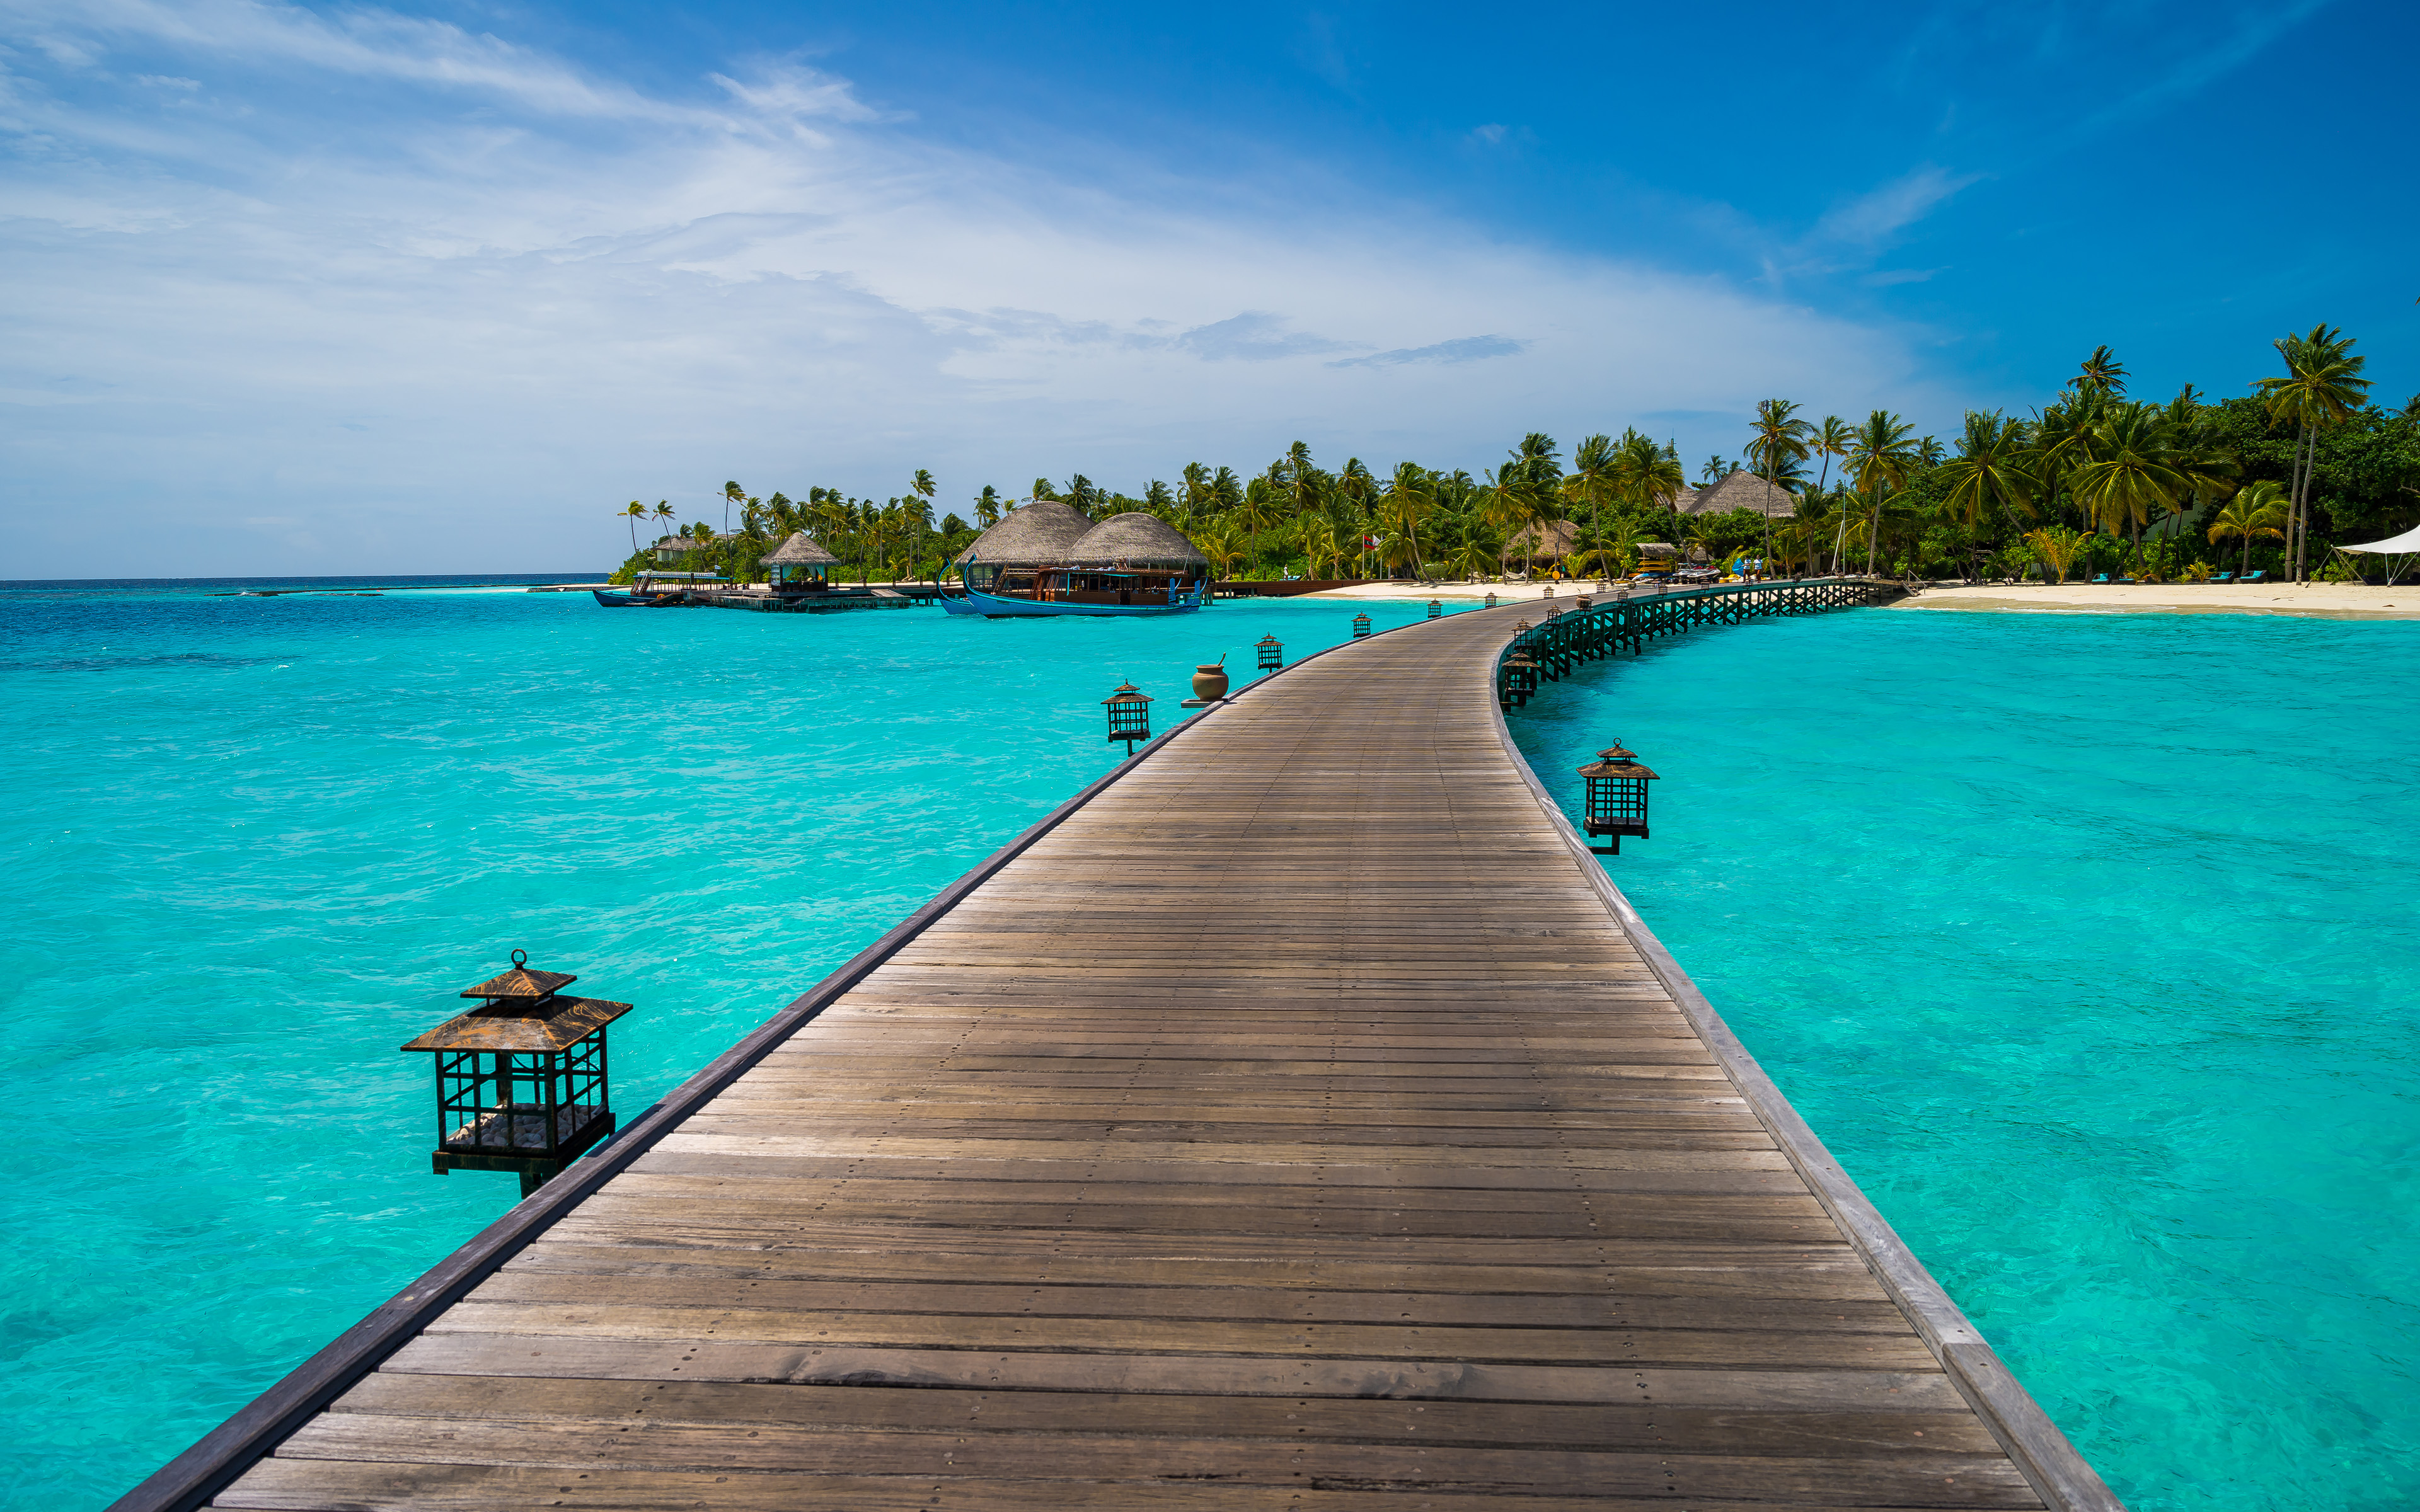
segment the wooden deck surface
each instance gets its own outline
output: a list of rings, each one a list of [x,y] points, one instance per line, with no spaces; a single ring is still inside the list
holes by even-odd
[[[2040,1502],[1590,886],[1496,733],[1490,668],[1519,606],[1418,625],[1331,653],[1218,710],[1064,821],[216,1497],[245,1508],[1202,1509],[2040,1506]]]

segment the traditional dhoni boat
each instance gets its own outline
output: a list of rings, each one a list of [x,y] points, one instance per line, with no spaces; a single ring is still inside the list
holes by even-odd
[[[1184,612],[1201,609],[1209,588],[1209,562],[1185,536],[1156,517],[1134,511],[1095,523],[1057,501],[1037,501],[1012,512],[988,530],[954,560],[962,591],[943,595],[941,605],[949,613],[997,618],[1066,615],[1113,617]]]

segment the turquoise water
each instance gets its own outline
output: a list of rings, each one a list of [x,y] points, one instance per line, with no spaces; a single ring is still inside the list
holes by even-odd
[[[1249,642],[1275,632],[1294,656],[1350,637],[1350,606],[1235,602],[1161,621],[966,622],[923,609],[797,618],[709,610],[607,612],[583,594],[477,592],[215,598],[204,588],[45,589],[1,587],[0,682],[16,712],[0,836],[0,1016],[8,1042],[0,1097],[15,1122],[0,1263],[0,1501],[10,1506],[96,1507],[114,1498],[504,1210],[519,1195],[510,1176],[430,1176],[427,1065],[396,1047],[462,1007],[453,993],[493,973],[515,947],[640,1011],[614,1032],[615,1104],[626,1119],[1125,753],[1105,741],[1101,700],[1125,677],[1157,698],[1156,729],[1176,717],[1195,661],[1250,667]],[[1410,606],[1370,610],[1381,628],[1417,616]]]
[[[807,619],[720,612],[605,613],[582,596],[488,592],[260,599],[127,588],[1,594],[0,679],[17,708],[5,842],[7,1104],[19,1121],[0,1265],[0,1420],[12,1439],[0,1501],[54,1509],[103,1504],[510,1205],[510,1177],[428,1176],[426,1067],[394,1051],[518,947],[641,1009],[615,1038],[616,1103],[628,1116],[1113,761],[1096,701],[1129,675],[1173,715],[1189,666],[1276,632],[1295,654],[1345,637],[1352,607],[1249,603],[1162,622],[971,624],[920,610]],[[1857,612],[1701,632],[1556,687],[1514,723],[1559,795],[1582,753],[1618,733],[1659,770],[1654,840],[1627,846],[1615,875],[1854,1173],[2120,1491],[2139,1508],[2394,1507],[2416,1500],[2413,994],[2406,960],[2414,722],[2400,693],[2420,625]]]
[[[2008,615],[1869,610],[1699,632],[1554,685],[1512,723],[1552,793],[1575,803],[1575,767],[1616,734],[1656,771],[1652,838],[1606,863],[1618,882],[1853,1175],[2112,1485],[2136,1508],[2389,1508],[2420,1504],[2420,1052],[2412,954],[2419,721],[2409,695],[2420,625],[2274,618]]]

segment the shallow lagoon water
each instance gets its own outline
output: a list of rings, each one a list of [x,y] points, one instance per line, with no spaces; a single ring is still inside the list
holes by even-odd
[[[1096,701],[1129,676],[1175,716],[1189,667],[1276,632],[1294,655],[1344,639],[1357,606],[1246,603],[1155,622],[964,623],[922,610],[803,618],[717,612],[604,613],[582,596],[489,592],[234,600],[136,587],[9,593],[0,671],[18,715],[5,817],[7,1096],[21,1123],[0,1270],[0,1418],[15,1442],[0,1486],[9,1505],[101,1505],[511,1204],[510,1177],[429,1177],[426,1065],[395,1051],[518,946],[641,1010],[616,1034],[617,1107],[635,1112],[1113,761]],[[2135,1507],[2389,1507],[2416,1498],[2413,992],[2407,980],[2412,717],[2397,694],[2420,625],[1855,612],[1699,632],[1555,687],[1513,725],[1559,795],[1583,753],[1619,733],[1659,771],[1654,840],[1627,846],[1615,875],[1844,1163]]]
[[[497,591],[248,598],[181,589],[16,587],[0,637],[0,681],[18,715],[0,831],[0,980],[8,1048],[0,1096],[20,1124],[0,1207],[0,1420],[13,1443],[0,1477],[7,1504],[91,1508],[110,1501],[512,1204],[512,1177],[428,1173],[433,1118],[427,1062],[396,1047],[464,1006],[453,994],[498,970],[514,948],[640,1010],[614,1031],[615,1105],[624,1121],[1118,759],[1098,702],[1128,677],[1154,697],[1155,730],[1181,717],[1192,665],[1218,658],[1246,677],[1258,639],[1274,632],[1292,656],[1350,638],[1353,606],[1245,601],[1154,621],[968,622],[924,609],[790,617],[712,610],[603,611],[586,595]],[[1369,609],[1381,629],[1421,614],[1404,605]]]
[[[1869,610],[1703,631],[1583,670],[1512,721],[1549,789],[1575,809],[1578,764],[1617,734],[1654,771],[1652,837],[1606,862],[1618,883],[1855,1179],[2130,1506],[2148,1509],[2404,1507],[2420,1501],[2420,995],[2412,974],[2420,802],[2410,775],[2420,726],[2409,695],[2420,625],[2270,618],[1904,613]]]

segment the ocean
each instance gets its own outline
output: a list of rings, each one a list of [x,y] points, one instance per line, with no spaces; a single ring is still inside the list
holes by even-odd
[[[1167,729],[1194,663],[1224,656],[1241,681],[1264,633],[1296,655],[1347,639],[1355,605],[1246,601],[1157,621],[965,622],[923,609],[811,617],[598,610],[585,595],[351,581],[258,585],[370,592],[221,598],[232,584],[1,585],[0,671],[20,712],[5,817],[7,1102],[21,1126],[0,1264],[0,1417],[16,1446],[0,1476],[8,1505],[103,1505],[511,1204],[510,1176],[429,1176],[427,1062],[396,1052],[518,949],[639,1010],[614,1030],[615,1103],[625,1119],[1117,759],[1098,702],[1131,678]],[[2415,801],[2403,769],[2415,730],[2397,676],[2420,626],[2221,616],[2182,619],[1855,612],[1701,631],[1553,685],[1512,726],[1554,793],[1575,802],[1584,755],[1618,734],[1657,770],[1654,836],[1609,862],[1616,878],[1843,1162],[2098,1467],[2136,1507],[2390,1507],[2416,1499],[2413,994],[2402,957]],[[1371,607],[1382,628],[1422,610]]]

